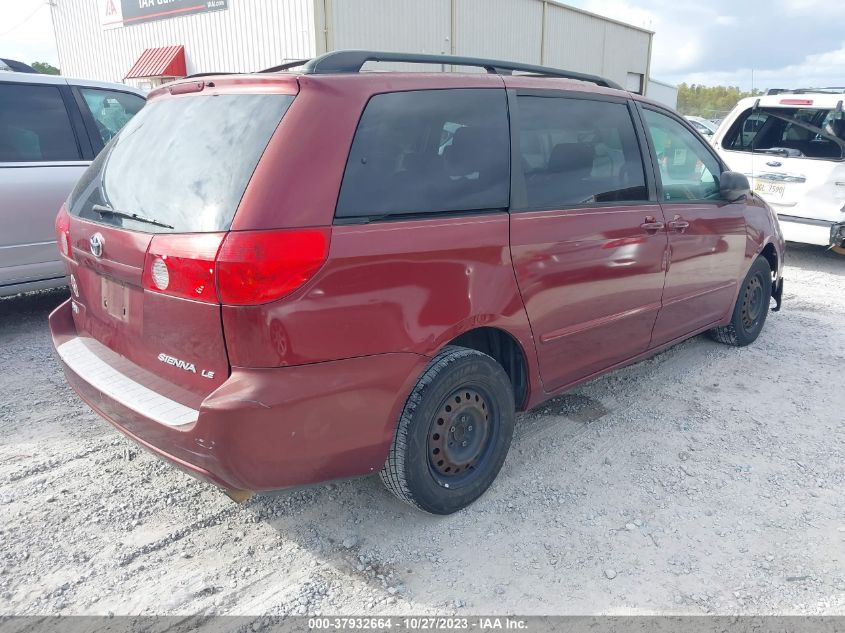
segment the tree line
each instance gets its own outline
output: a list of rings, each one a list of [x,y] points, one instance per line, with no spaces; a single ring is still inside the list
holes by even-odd
[[[686,115],[700,116],[709,119],[721,119],[729,113],[741,98],[765,94],[765,91],[757,89],[749,92],[745,92],[734,86],[709,86],[681,83],[678,87],[678,102],[677,109],[681,114]]]

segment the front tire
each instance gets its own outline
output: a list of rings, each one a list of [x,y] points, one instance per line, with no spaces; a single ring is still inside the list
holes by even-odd
[[[768,262],[763,256],[758,256],[742,283],[733,313],[731,321],[727,326],[715,328],[709,332],[712,338],[721,343],[739,347],[748,345],[755,341],[761,332],[768,314],[772,289],[772,273]]]
[[[398,498],[428,513],[445,515],[453,513],[469,505],[484,493],[496,477],[507,455],[513,432],[515,409],[513,391],[509,378],[503,369],[493,358],[479,351],[449,345],[432,359],[405,403],[386,462],[380,474],[383,483]]]

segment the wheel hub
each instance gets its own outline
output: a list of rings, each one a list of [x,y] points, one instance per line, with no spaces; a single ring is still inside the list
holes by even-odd
[[[484,456],[490,434],[490,410],[486,399],[479,391],[465,388],[454,392],[444,400],[430,429],[428,442],[429,458],[432,469],[442,477],[452,477],[473,469]]]
[[[765,297],[763,297],[763,285],[758,275],[754,276],[746,286],[743,297],[742,312],[741,314],[743,325],[746,329],[751,329],[762,314],[765,303]]]

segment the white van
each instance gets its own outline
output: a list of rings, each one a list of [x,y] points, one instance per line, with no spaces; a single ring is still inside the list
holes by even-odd
[[[743,173],[749,177],[753,191],[765,199],[777,213],[785,239],[789,241],[828,246],[845,255],[845,113],[843,107],[845,88],[805,90],[770,90],[766,96],[748,98],[741,101],[721,124],[714,137],[713,145],[732,170]]]

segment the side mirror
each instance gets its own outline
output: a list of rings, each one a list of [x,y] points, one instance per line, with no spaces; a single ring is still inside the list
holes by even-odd
[[[744,197],[750,196],[751,191],[750,184],[746,176],[738,172],[726,171],[720,175],[720,193],[722,198],[730,202],[735,202]]]

